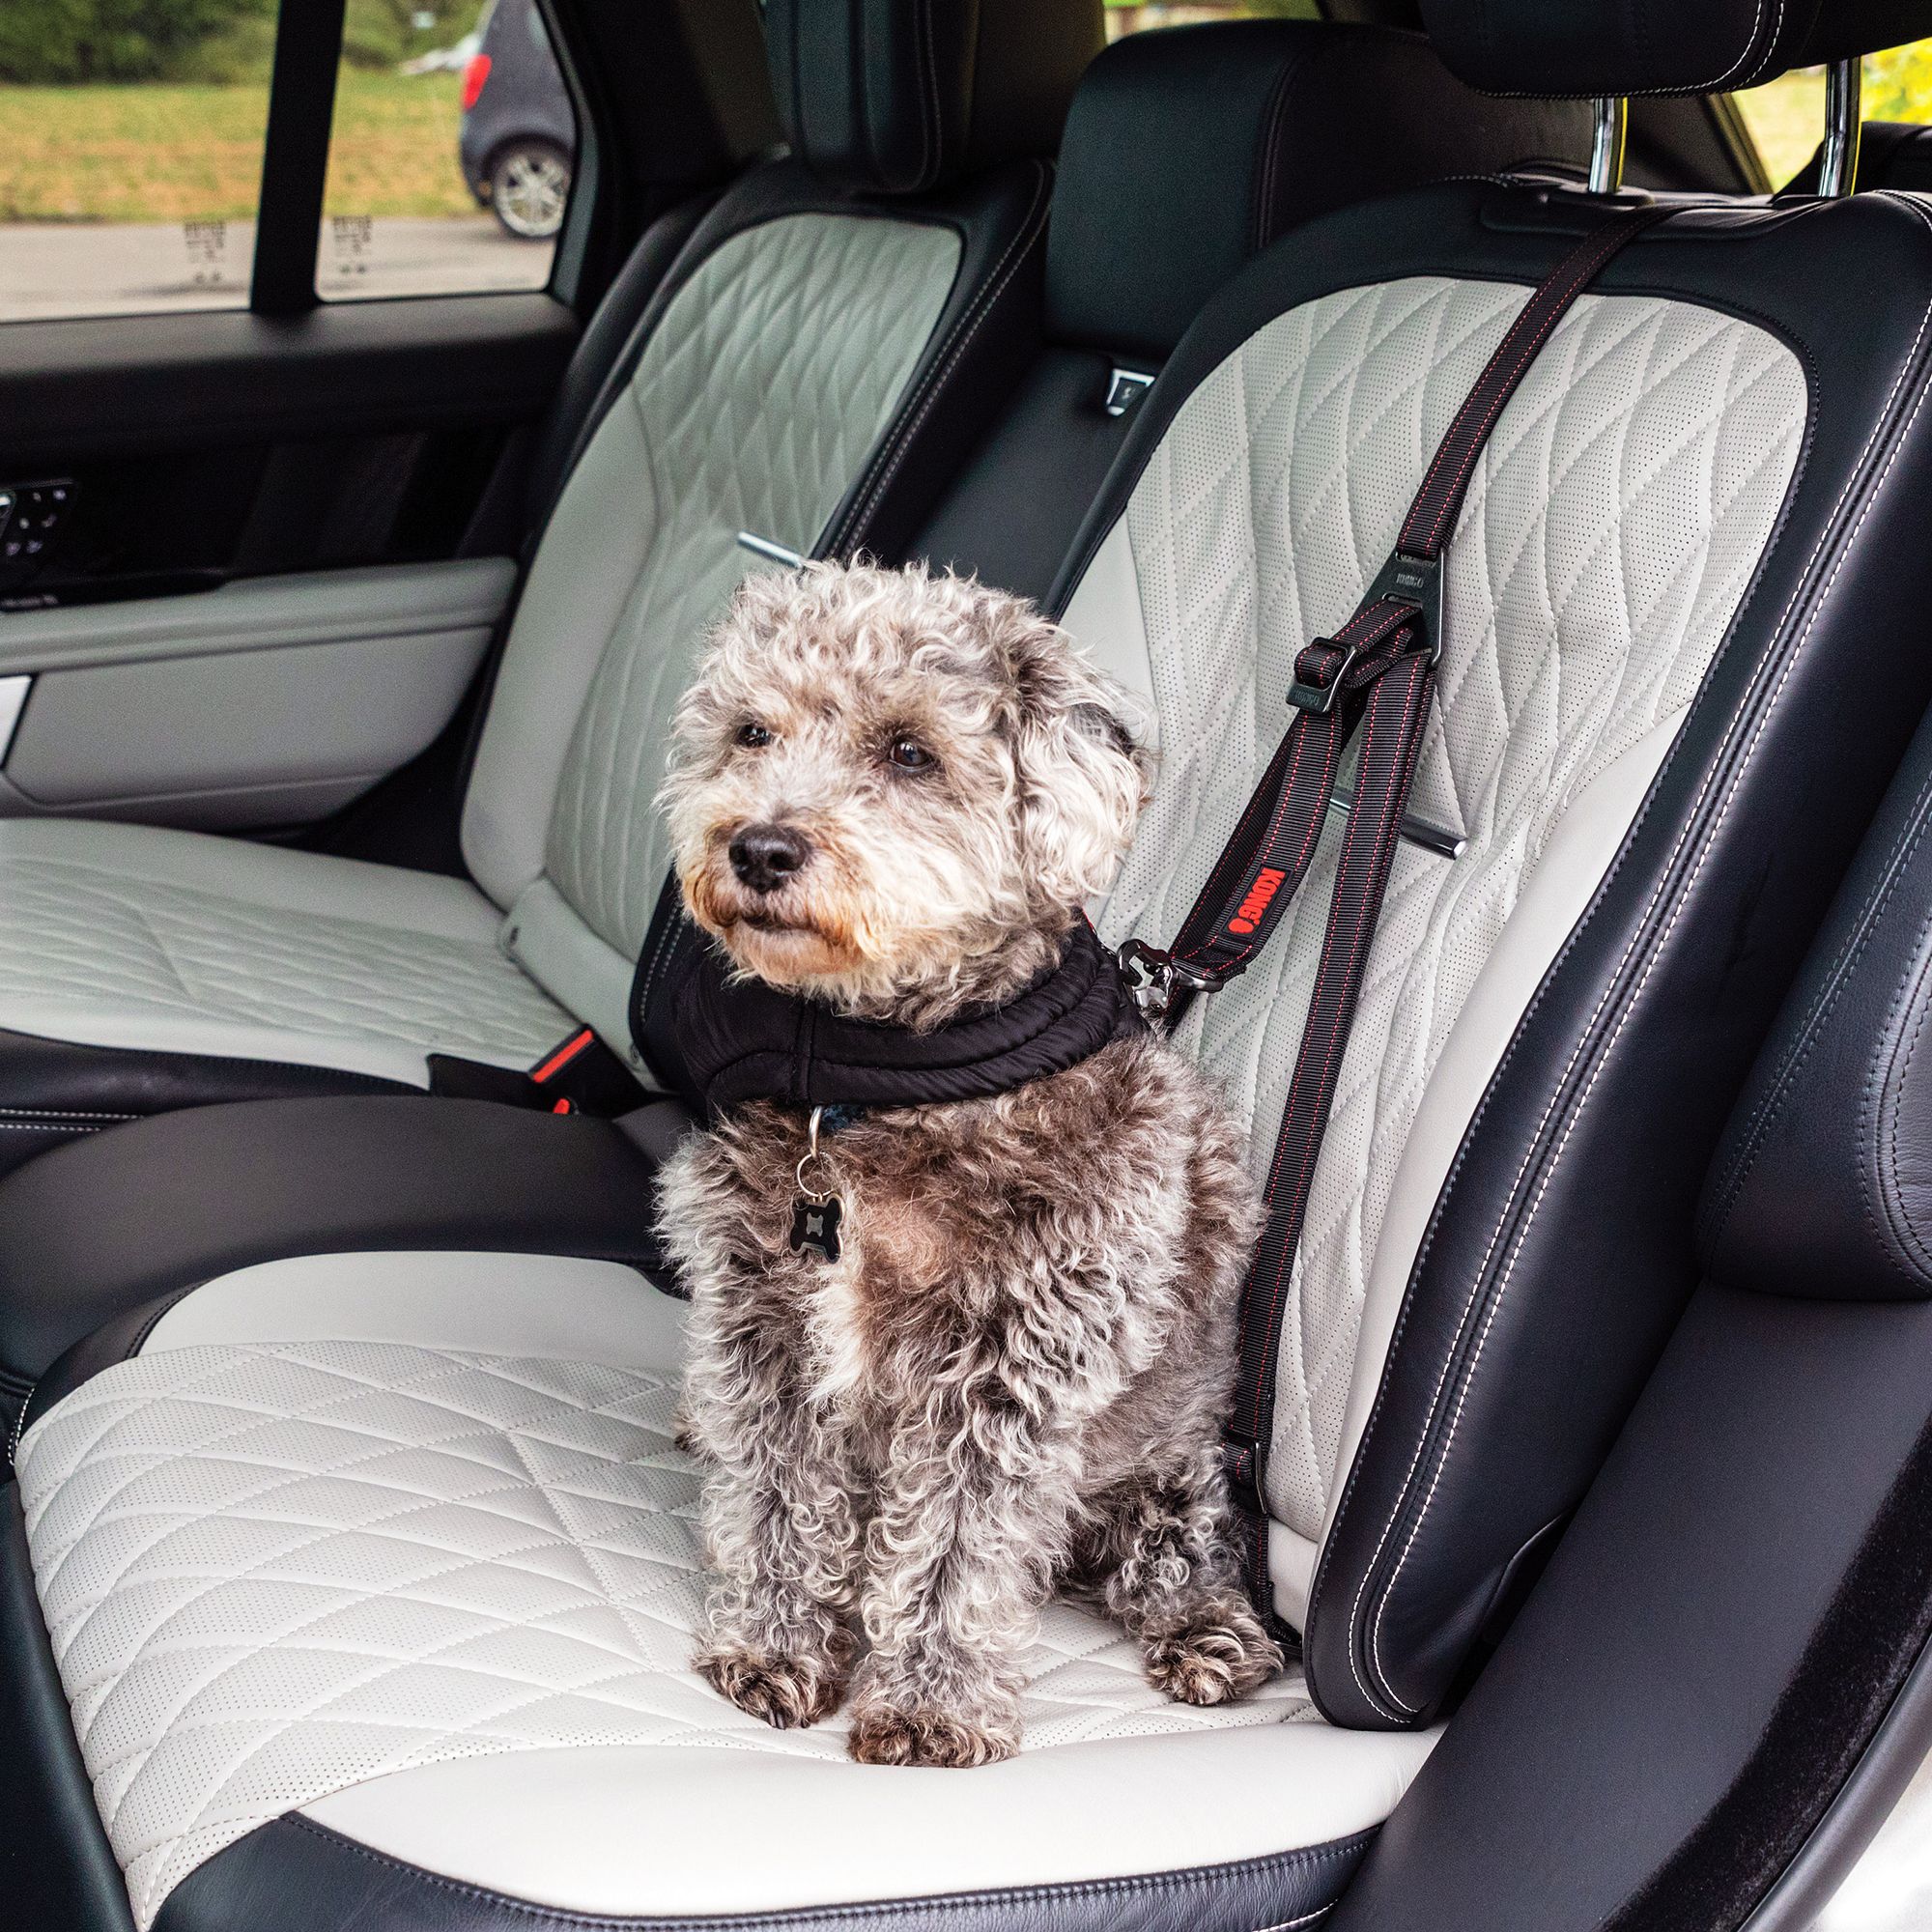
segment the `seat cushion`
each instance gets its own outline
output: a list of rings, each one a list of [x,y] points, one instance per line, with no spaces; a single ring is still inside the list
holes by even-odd
[[[100,1047],[272,1061],[359,1073],[420,1088],[428,1084],[427,1055],[441,1052],[513,1067],[529,1066],[570,1030],[573,1022],[506,954],[497,941],[502,915],[473,887],[461,880],[188,833],[85,821],[0,821],[0,1030]]]
[[[1348,1735],[1321,1721],[1293,1674],[1229,1710],[1173,1704],[1148,1687],[1122,1633],[1069,1606],[1050,1608],[1029,1661],[1026,1748],[1010,1763],[958,1776],[856,1767],[846,1756],[840,1720],[783,1734],[739,1713],[687,1667],[704,1587],[695,1523],[699,1470],[673,1443],[682,1306],[615,1264],[526,1257],[393,1253],[310,1258],[218,1279],[174,1304],[132,1358],[106,1368],[32,1422],[16,1461],[39,1595],[95,1796],[142,1928],[191,1872],[289,1814],[403,1865],[556,1909],[633,1915],[724,1914],[1095,1881],[1272,1859],[1348,1840],[1386,1816],[1434,1737]]]

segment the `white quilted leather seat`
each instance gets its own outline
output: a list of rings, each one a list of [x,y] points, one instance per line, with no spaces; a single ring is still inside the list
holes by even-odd
[[[1293,1675],[1234,1709],[1197,1712],[1151,1690],[1122,1634],[1072,1608],[1051,1611],[1031,1660],[1026,1753],[971,1776],[878,1772],[846,1759],[840,1721],[781,1734],[728,1706],[687,1667],[703,1581],[694,1520],[698,1472],[673,1443],[681,1307],[619,1265],[502,1256],[378,1254],[270,1264],[211,1283],[164,1315],[137,1357],[104,1373],[25,1433],[17,1464],[35,1570],[95,1795],[142,1928],[190,1872],[262,1826],[298,1819],[382,1856],[573,1912],[706,1915],[1000,1886],[1071,1884],[1347,1841],[1386,1814],[1434,1737],[1351,1735],[1323,1724]]]

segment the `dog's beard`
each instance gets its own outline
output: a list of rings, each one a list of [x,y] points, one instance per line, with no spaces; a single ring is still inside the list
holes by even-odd
[[[850,922],[820,901],[823,896],[798,884],[765,895],[748,892],[715,857],[680,874],[680,884],[688,909],[700,926],[720,941],[736,968],[783,990],[805,990],[820,980],[840,979],[864,967],[864,955]]]

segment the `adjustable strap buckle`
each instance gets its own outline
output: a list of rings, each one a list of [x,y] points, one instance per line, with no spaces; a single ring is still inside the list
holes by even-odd
[[[1223,1429],[1220,1452],[1222,1468],[1232,1502],[1236,1509],[1253,1518],[1264,1515],[1264,1506],[1261,1492],[1261,1445],[1258,1439],[1242,1435],[1230,1427]]]
[[[1172,1008],[1178,985],[1195,993],[1211,992],[1219,982],[1210,975],[1139,939],[1130,937],[1115,950],[1115,959],[1136,1009],[1151,1022],[1165,1018]]]
[[[1420,632],[1420,647],[1432,665],[1439,660],[1442,638],[1441,558],[1414,557],[1398,550],[1390,555],[1362,598],[1356,616],[1384,601],[1411,605],[1417,614],[1406,625]],[[1323,716],[1333,709],[1362,653],[1362,647],[1330,638],[1316,638],[1296,656],[1288,703],[1301,710]]]

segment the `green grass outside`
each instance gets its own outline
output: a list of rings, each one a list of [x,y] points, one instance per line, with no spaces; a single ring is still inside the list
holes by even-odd
[[[137,84],[122,86],[0,87],[0,222],[45,221],[141,222],[251,218],[256,213],[267,106],[266,89],[258,85]],[[344,69],[340,77],[326,207],[330,214],[422,215],[475,213],[476,204],[464,187],[456,158],[460,78],[448,73],[412,76]]]

